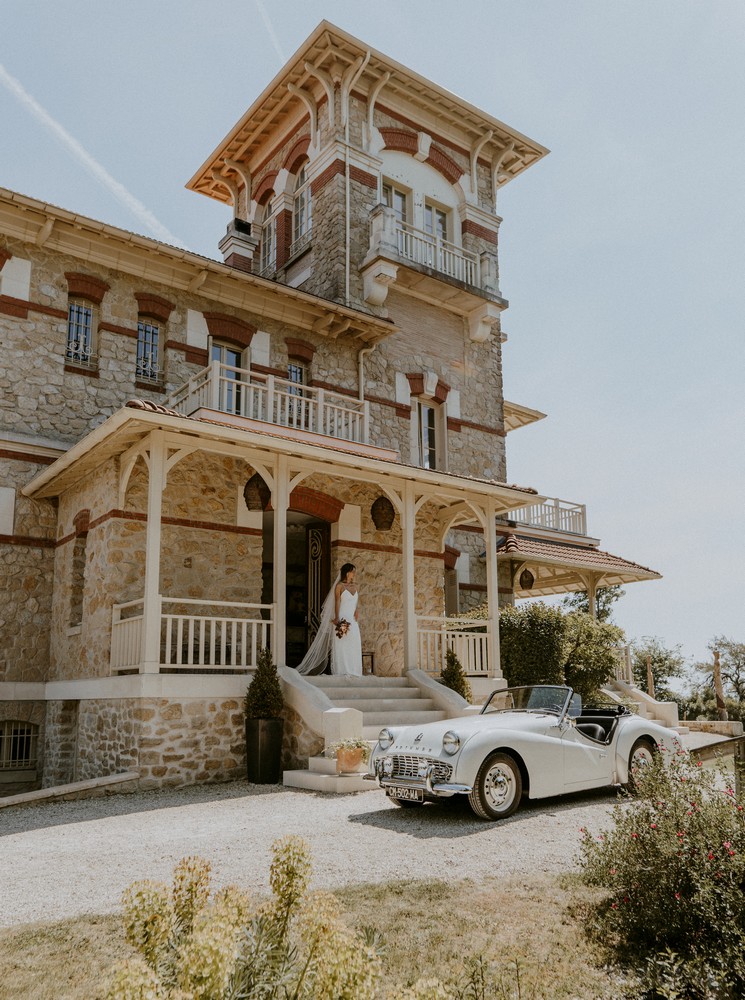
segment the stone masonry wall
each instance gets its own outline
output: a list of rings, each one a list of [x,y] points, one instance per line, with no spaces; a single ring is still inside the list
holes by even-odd
[[[23,496],[20,489],[44,467],[30,460],[7,457],[0,459],[0,484],[15,490],[15,512],[12,535],[0,537],[0,665],[0,681],[46,681],[49,668],[49,632],[51,619],[53,547],[56,518],[55,505],[49,501],[35,501]]]

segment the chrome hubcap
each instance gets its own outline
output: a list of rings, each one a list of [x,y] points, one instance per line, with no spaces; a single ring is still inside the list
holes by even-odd
[[[494,809],[500,809],[510,806],[515,794],[515,784],[512,772],[502,764],[496,764],[488,771],[485,781],[485,796],[490,806]]]
[[[647,747],[639,747],[634,752],[631,759],[631,771],[637,777],[643,776],[644,772],[653,762],[652,751]]]

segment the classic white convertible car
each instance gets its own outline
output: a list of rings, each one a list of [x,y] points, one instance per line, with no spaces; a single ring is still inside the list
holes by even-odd
[[[622,706],[582,709],[580,697],[568,687],[542,685],[512,688],[494,692],[478,715],[410,727],[384,728],[371,755],[368,778],[375,781],[397,805],[411,806],[455,795],[467,795],[471,807],[478,816],[492,821],[512,815],[524,794],[532,800],[609,785],[634,785],[634,774],[650,763],[658,746],[672,753],[683,750],[675,732],[638,717]]]

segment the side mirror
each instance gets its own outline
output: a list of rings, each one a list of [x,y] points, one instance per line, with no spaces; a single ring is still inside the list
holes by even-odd
[[[582,710],[582,700],[580,694],[573,694],[568,710],[568,714],[569,718],[575,719],[581,716]]]

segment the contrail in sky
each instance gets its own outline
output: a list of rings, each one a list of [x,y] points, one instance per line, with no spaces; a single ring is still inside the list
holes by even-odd
[[[281,48],[278,38],[272,24],[265,6],[262,0],[255,0],[256,6],[262,18],[273,45],[281,63],[285,63],[286,59]]]
[[[160,241],[183,247],[184,243],[174,235],[132,194],[119,182],[92,156],[83,147],[65,128],[50,115],[0,63],[0,81],[39,122],[58,139],[77,160],[134,215],[147,230]]]

